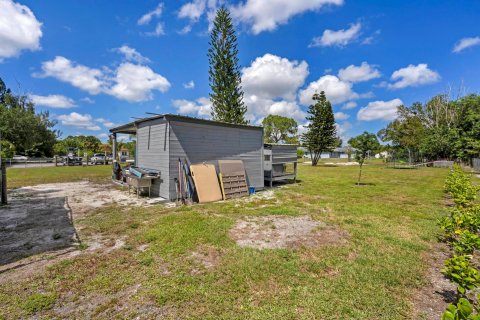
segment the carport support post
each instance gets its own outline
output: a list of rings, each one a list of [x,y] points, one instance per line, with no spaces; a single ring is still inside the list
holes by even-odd
[[[7,184],[6,167],[6,163],[0,158],[0,181],[1,187],[0,185],[1,193],[1,203],[2,205],[6,205],[7,203]]]
[[[6,173],[6,161],[4,162],[1,155],[2,150],[1,137],[2,139],[2,134],[0,131],[0,204],[2,205],[6,205],[7,203],[7,183],[6,178],[7,180]]]
[[[113,171],[115,167],[114,165],[116,161],[117,147],[117,135],[118,134],[114,133],[112,135],[112,178],[116,179],[115,178],[115,172],[113,172]]]

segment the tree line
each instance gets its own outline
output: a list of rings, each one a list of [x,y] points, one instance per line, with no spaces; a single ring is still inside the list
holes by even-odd
[[[40,112],[36,112],[33,104],[26,95],[16,95],[7,87],[0,77],[0,128],[2,151],[4,157],[17,153],[32,156],[53,156],[53,148],[57,139],[62,133],[54,128],[58,121],[50,119],[49,111]]]
[[[406,155],[409,162],[442,159],[470,162],[474,158],[480,157],[480,95],[472,94],[451,100],[447,94],[442,94],[434,97],[426,103],[417,102],[409,106],[400,105],[397,110],[398,117],[378,132],[378,136],[386,143],[391,151]]]
[[[17,154],[24,155],[30,157],[52,157],[55,155],[66,155],[72,147],[82,153],[87,153],[90,157],[93,153],[100,152],[111,152],[111,146],[108,144],[103,144],[99,138],[95,136],[69,136],[61,140],[62,131],[55,129],[57,121],[51,118],[48,111],[36,112],[34,104],[30,101],[26,95],[15,94],[9,89],[0,77],[0,134],[1,154],[2,158],[10,158]],[[119,146],[128,148],[130,153],[134,154],[135,146],[134,142],[122,143]]]

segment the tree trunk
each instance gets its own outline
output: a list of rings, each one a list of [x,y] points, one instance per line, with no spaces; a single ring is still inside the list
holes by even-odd
[[[362,173],[363,162],[364,161],[360,162],[359,174],[358,178],[357,185],[361,185],[360,184]]]
[[[316,151],[314,155],[312,153],[312,166],[316,166],[318,163],[318,154]]]
[[[410,148],[407,148],[409,160],[409,164],[411,165],[412,163],[411,152]]]

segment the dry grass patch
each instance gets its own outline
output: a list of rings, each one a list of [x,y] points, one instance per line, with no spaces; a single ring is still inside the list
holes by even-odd
[[[309,216],[288,217],[284,216],[264,216],[262,217],[245,217],[237,221],[235,225],[230,231],[231,238],[235,240],[238,245],[242,247],[249,247],[261,249],[272,249],[308,247],[315,247],[325,245],[338,245],[347,243],[348,233],[335,226],[327,225],[324,223],[313,219]]]

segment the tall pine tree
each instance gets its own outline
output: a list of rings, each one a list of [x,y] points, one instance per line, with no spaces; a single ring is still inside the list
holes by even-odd
[[[307,132],[302,135],[302,141],[307,150],[310,152],[312,159],[312,165],[316,166],[320,158],[321,153],[333,151],[337,143],[335,120],[331,104],[327,99],[323,90],[320,94],[316,93],[313,96],[314,104],[310,105],[308,111],[309,115],[306,119],[310,122],[307,126]]]
[[[217,11],[209,44],[208,56],[210,65],[209,72],[209,80],[212,91],[210,94],[210,99],[212,103],[212,110],[211,115],[214,120],[230,123],[241,124],[246,124],[245,115],[247,108],[243,101],[243,92],[241,86],[241,75],[237,56],[238,52],[237,45],[237,40],[229,11],[223,7]]]

